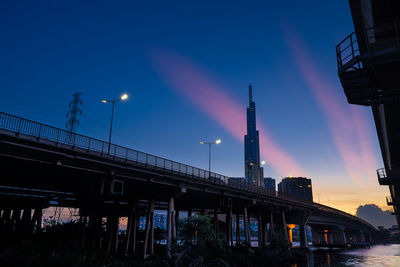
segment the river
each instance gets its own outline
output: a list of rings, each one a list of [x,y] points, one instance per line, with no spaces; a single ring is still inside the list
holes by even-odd
[[[330,267],[343,266],[378,267],[400,267],[400,244],[392,244],[388,245],[375,245],[370,248],[362,249],[332,250],[315,250],[312,255],[309,262],[308,266],[313,267],[317,267],[328,266]]]

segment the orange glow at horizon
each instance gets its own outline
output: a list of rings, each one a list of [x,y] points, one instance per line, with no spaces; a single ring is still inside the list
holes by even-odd
[[[169,86],[186,97],[200,109],[218,123],[240,142],[243,143],[246,127],[246,108],[226,92],[226,90],[216,82],[203,70],[182,56],[166,52],[159,52],[153,53],[153,59],[159,72]],[[305,176],[306,172],[302,169],[298,163],[272,139],[265,126],[258,122],[260,137],[261,156],[267,160],[271,167],[284,176],[289,173],[294,173],[300,176]],[[264,147],[268,149],[261,149]]]

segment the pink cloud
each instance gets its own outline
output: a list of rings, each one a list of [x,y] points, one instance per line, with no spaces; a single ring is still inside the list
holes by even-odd
[[[366,114],[369,110],[362,111],[362,107],[353,106],[346,103],[344,95],[339,97],[336,90],[343,90],[332,84],[317,68],[312,60],[312,56],[308,53],[300,39],[295,33],[287,27],[284,27],[285,38],[299,70],[309,87],[325,115],[330,129],[333,140],[349,175],[352,180],[359,184],[367,182],[372,182],[375,178],[373,174],[376,167],[376,159],[372,149],[372,139],[368,125]]]
[[[212,77],[189,60],[179,55],[163,51],[157,51],[152,53],[152,58],[155,63],[156,68],[166,82],[170,87],[183,95],[188,99],[198,108],[207,114],[209,117],[217,122],[233,136],[239,141],[243,143],[246,127],[246,108],[231,96],[227,92],[223,86],[219,85]],[[300,166],[289,154],[276,144],[269,134],[267,129],[258,123],[261,135],[260,140],[262,148],[262,155],[275,170],[283,175],[293,174],[298,175],[306,175]]]

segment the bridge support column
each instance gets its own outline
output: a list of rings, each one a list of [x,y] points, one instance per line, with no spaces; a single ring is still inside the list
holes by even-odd
[[[153,205],[153,209],[151,213],[150,224],[150,254],[153,255],[154,255],[154,207]]]
[[[338,226],[339,230],[339,240],[340,244],[346,245],[347,243],[345,231],[345,226],[340,225]]]
[[[263,245],[263,224],[262,222],[261,213],[258,213],[258,219],[257,217],[258,223],[258,232],[257,230],[258,236],[258,246],[260,249]]]
[[[22,230],[24,235],[31,235],[32,233],[32,224],[31,220],[32,210],[33,209],[28,208],[24,209],[21,221],[22,225]]]
[[[19,231],[18,227],[20,223],[21,215],[21,210],[19,209],[14,209],[13,212],[11,219],[12,231]]]
[[[244,223],[245,233],[245,237],[246,243],[248,243],[251,247],[251,237],[250,233],[249,220],[247,211],[247,207],[244,207]]]
[[[174,221],[173,219],[174,223],[174,227],[173,229],[174,231],[173,236],[174,234],[174,239],[178,238],[177,237],[179,225],[179,210],[176,210],[175,212]]]
[[[308,248],[307,233],[307,225],[303,224],[301,224],[299,225],[300,235],[300,247],[307,248]]]
[[[172,196],[169,200],[168,206],[167,221],[167,257],[170,258],[171,256],[171,252],[172,238],[172,227],[174,215],[174,199]]]
[[[236,215],[236,229],[235,227],[236,231],[236,245],[239,245],[240,243],[240,216],[238,212]]]
[[[320,238],[319,232],[313,229],[312,230],[312,242],[315,246],[316,245],[321,243]]]
[[[146,259],[148,255],[147,254],[147,250],[149,238],[149,234],[151,230],[150,228],[153,224],[150,223],[153,217],[154,209],[154,202],[153,198],[150,202],[149,210],[148,211],[146,220],[145,231],[145,235],[143,253],[143,258]]]
[[[128,218],[127,233],[127,237],[125,251],[125,255],[134,254],[135,254],[136,246],[136,241],[137,221],[137,207],[138,201],[135,201]]]
[[[107,235],[106,252],[108,254],[114,254],[117,252],[118,248],[118,237],[119,219],[118,215],[114,214],[113,215],[109,215],[107,218],[106,230],[107,232],[106,237]]]
[[[267,244],[267,222],[266,217],[264,213],[262,213],[261,216],[261,234],[262,242],[262,246],[266,246]]]
[[[280,226],[281,233],[284,240],[287,244],[291,244],[290,243],[288,235],[288,228],[286,222],[285,213],[283,210],[280,215],[281,219]]]
[[[360,230],[361,240],[361,242],[365,243],[366,242],[364,232],[363,230]]]
[[[41,231],[42,217],[42,208],[36,208],[34,212],[33,219],[33,223],[35,232],[39,232]]]
[[[218,210],[216,207],[214,210],[214,230],[216,238],[219,238],[219,223],[218,214]]]
[[[232,207],[231,207],[227,209],[226,216],[226,220],[227,228],[226,226],[227,234],[226,232],[227,241],[228,245],[233,246],[233,235],[232,218]]]
[[[269,229],[270,229],[269,237],[270,243],[271,241],[276,239],[275,224],[274,219],[274,215],[272,211],[270,211],[270,225]]]

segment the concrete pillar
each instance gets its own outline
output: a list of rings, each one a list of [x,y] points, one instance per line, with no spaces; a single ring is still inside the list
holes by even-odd
[[[236,215],[236,244],[239,245],[240,243],[240,216],[238,212]]]
[[[275,226],[273,213],[271,210],[270,215],[270,229],[269,227],[270,231],[270,241],[274,240],[276,238],[275,231]]]
[[[244,221],[245,235],[246,241],[251,247],[251,238],[250,231],[249,220],[247,212],[247,207],[244,207]]]
[[[118,215],[114,214],[113,215],[109,215],[107,218],[106,231],[107,229],[106,237],[107,235],[106,242],[106,250],[107,254],[114,254],[117,252],[118,248],[118,235],[119,223],[119,219]]]
[[[151,231],[150,232],[151,236],[150,247],[150,254],[153,255],[154,255],[154,209],[151,213],[150,226]]]
[[[360,230],[361,240],[361,242],[365,243],[366,242],[364,232],[363,230]]]
[[[32,213],[32,209],[28,208],[25,208],[23,212],[22,218],[21,220],[24,234],[29,235],[32,233],[32,224],[31,219]]]
[[[232,224],[232,208],[228,208],[226,214],[226,236],[227,244],[232,246],[233,245],[233,241]]]
[[[171,254],[172,235],[172,223],[174,215],[174,199],[172,196],[169,200],[168,204],[167,223],[167,257],[170,258]]]
[[[290,240],[289,242],[288,231],[288,230],[286,222],[285,214],[282,210],[281,214],[282,218],[282,228],[284,240],[289,244]]]
[[[259,248],[263,247],[264,243],[263,242],[263,224],[262,220],[261,213],[259,213],[258,216],[258,245]]]
[[[137,207],[138,201],[136,201],[132,208],[130,213],[128,217],[127,233],[127,237],[125,251],[125,255],[134,254],[135,254],[136,246],[136,238],[137,218]]]
[[[42,219],[42,209],[40,208],[36,208],[34,212],[33,219],[33,223],[35,232],[39,232],[41,231]]]
[[[12,214],[11,221],[13,225],[17,224],[20,221],[21,217],[21,209],[14,209]]]
[[[179,210],[177,210],[175,211],[174,222],[174,239],[177,239],[178,230],[179,226]]]
[[[219,238],[219,227],[218,212],[217,208],[215,208],[214,211],[214,230],[216,238]]]
[[[229,209],[229,215],[230,221],[229,226],[230,236],[231,246],[233,246],[233,211],[231,206]]]
[[[312,230],[312,239],[313,239],[312,241],[314,245],[319,244],[321,243],[320,239],[320,235],[319,235],[318,231],[317,231],[313,229]]]
[[[152,214],[154,211],[154,201],[153,198],[150,202],[150,204],[146,218],[145,231],[144,243],[143,256],[144,259],[147,258],[147,250],[149,238],[150,228],[150,222],[152,218]]]
[[[300,235],[300,247],[307,248],[308,248],[307,233],[307,226],[305,224],[301,224],[299,225]]]
[[[347,243],[345,231],[345,227],[340,225],[338,226],[339,230],[339,240],[340,244],[345,245]]]

